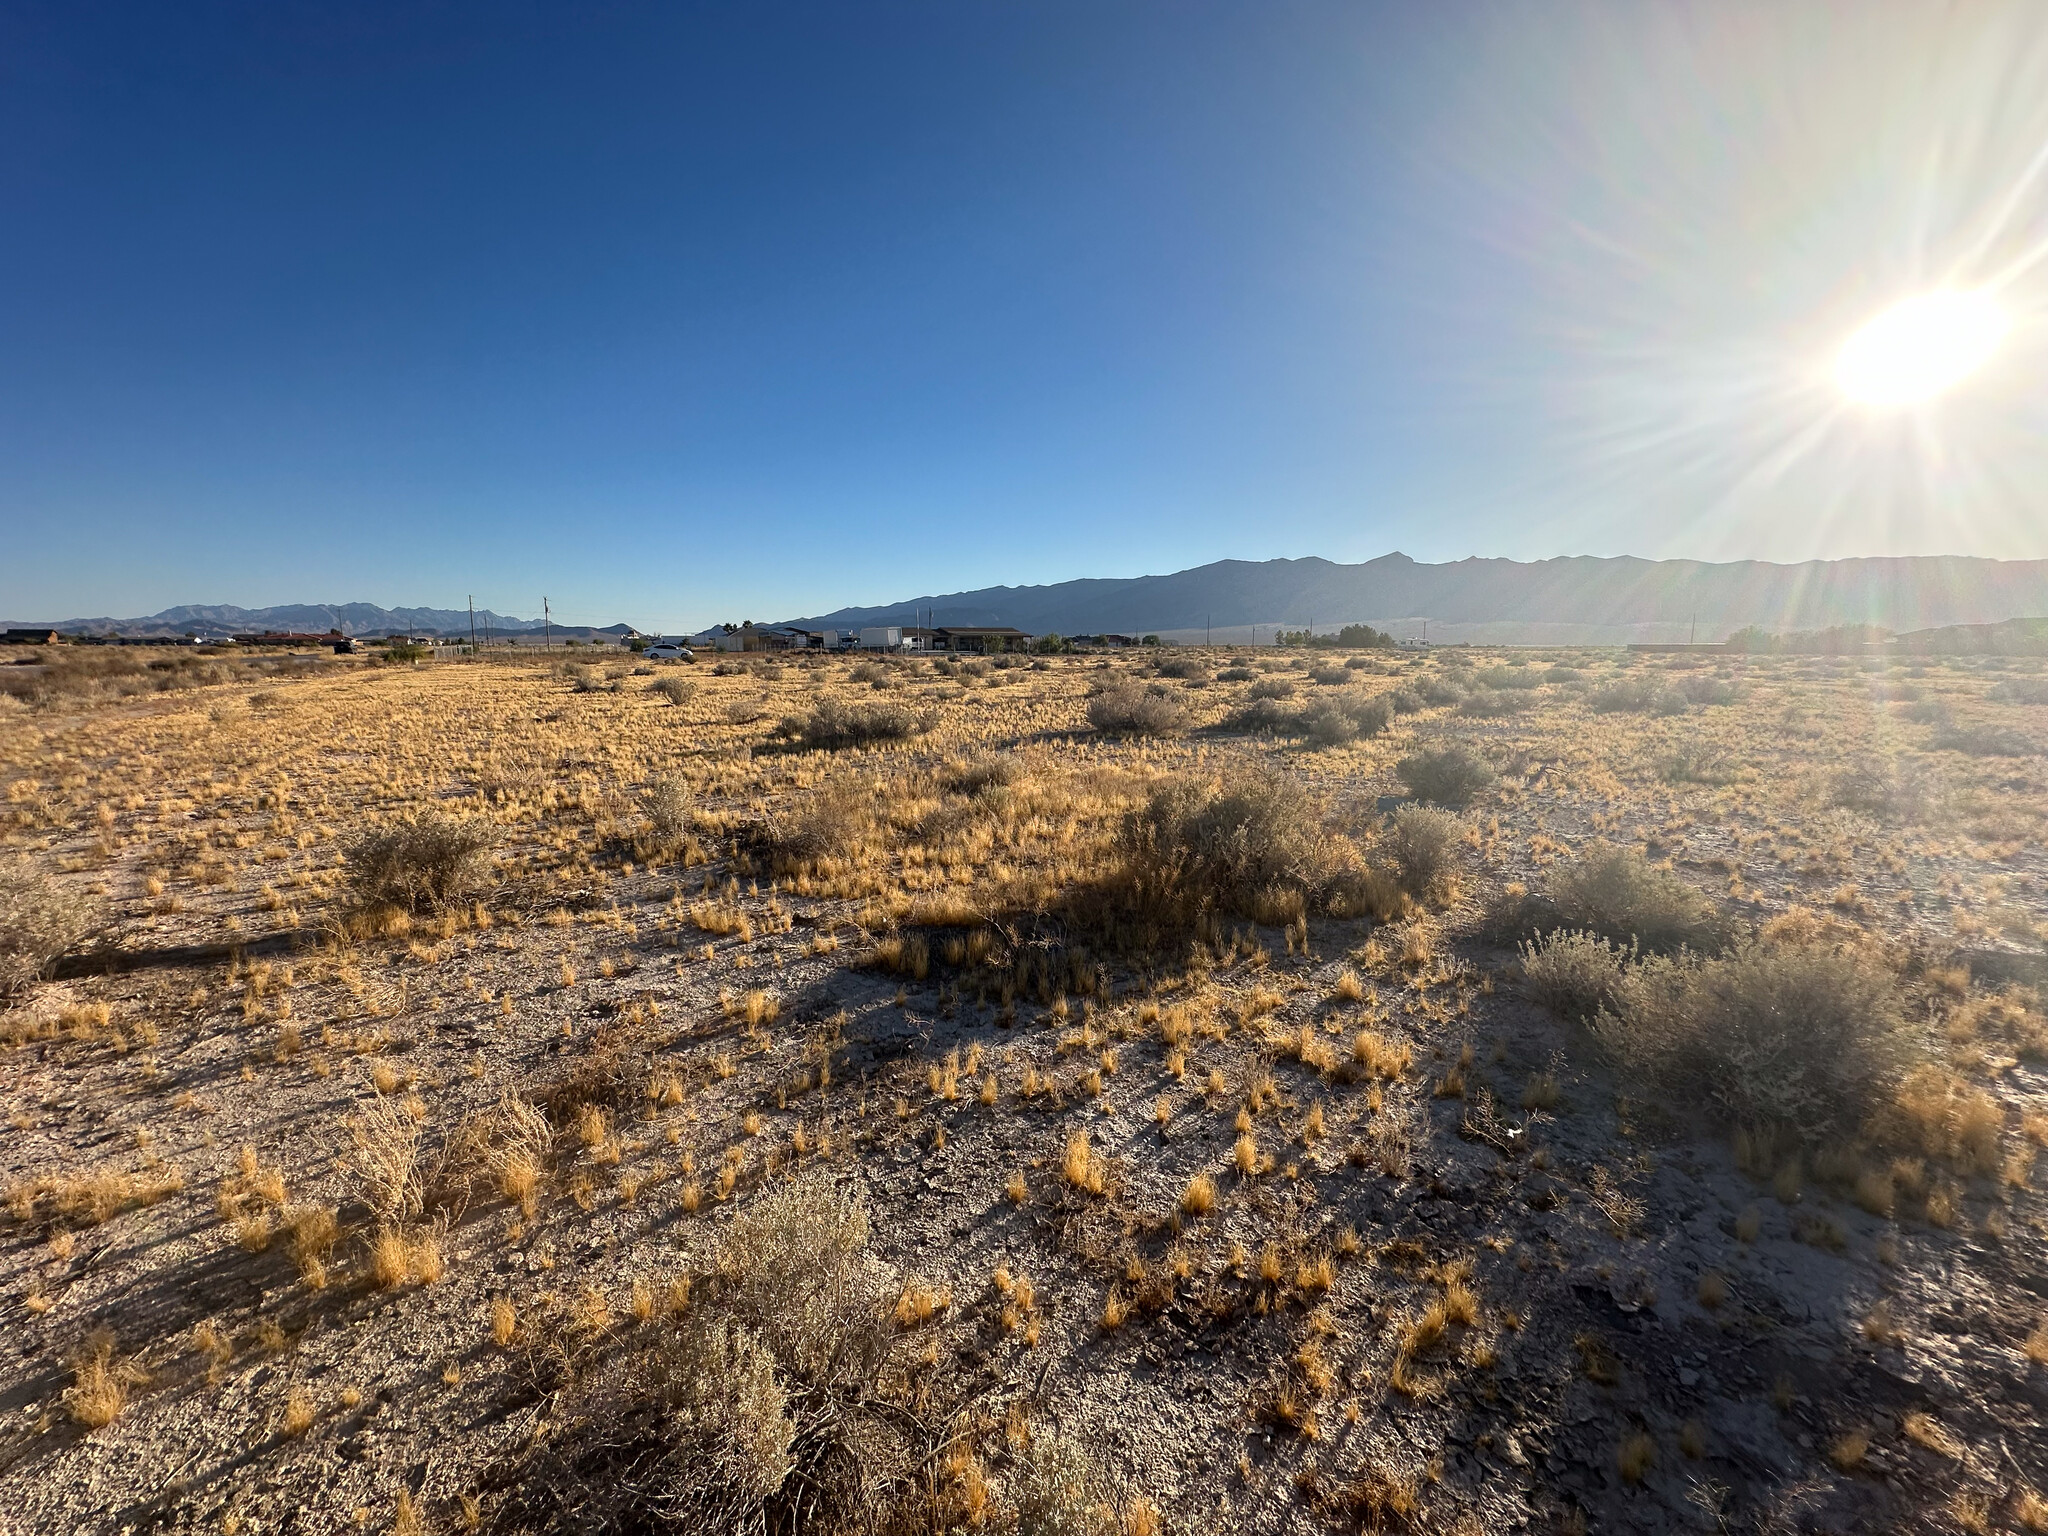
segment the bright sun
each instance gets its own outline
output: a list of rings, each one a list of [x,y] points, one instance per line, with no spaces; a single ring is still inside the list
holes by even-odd
[[[1980,291],[1937,291],[1904,300],[1870,320],[1847,339],[1836,359],[1835,383],[1849,397],[1865,405],[1890,409],[1920,403],[1946,391],[1982,366],[1998,348],[2009,327],[2008,318],[1992,297]]]

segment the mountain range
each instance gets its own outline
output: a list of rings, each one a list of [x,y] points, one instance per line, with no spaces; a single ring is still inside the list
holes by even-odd
[[[1115,632],[1237,643],[1269,637],[1274,627],[1332,629],[1346,623],[1370,623],[1404,636],[1427,627],[1431,639],[1502,643],[1619,643],[1629,640],[1717,640],[1749,624],[1780,632],[1862,622],[1900,631],[2048,614],[2048,563],[1945,556],[1848,559],[1790,564],[1564,556],[1531,562],[1477,558],[1427,565],[1397,552],[1355,565],[1314,558],[1219,562],[1167,575],[1071,581],[1036,587],[997,587],[838,610],[791,622],[807,627],[845,629],[894,624],[1010,625],[1033,634]]]
[[[1633,640],[1717,640],[1748,625],[1781,632],[1866,622],[1895,632],[2048,615],[2048,563],[1945,556],[1850,559],[1789,564],[1568,556],[1531,562],[1479,558],[1429,565],[1395,552],[1357,565],[1314,558],[1218,562],[1166,575],[1078,580],[1032,587],[996,587],[844,609],[788,621],[806,628],[847,630],[894,624],[1009,625],[1033,634],[1117,632],[1237,644],[1272,638],[1273,630],[1369,623],[1404,636],[1427,630],[1429,639],[1483,643],[1615,644]],[[41,621],[66,632],[145,638],[275,631],[468,635],[469,610],[348,603],[245,607],[187,604],[141,618]],[[499,635],[539,633],[545,622],[481,611],[475,629]],[[624,623],[600,629],[555,624],[557,637],[624,635]]]
[[[72,633],[139,639],[180,637],[188,634],[210,637],[263,632],[326,633],[333,629],[350,636],[387,635],[391,633],[469,635],[473,621],[477,634],[538,634],[548,626],[544,619],[522,619],[492,612],[414,607],[389,609],[366,603],[292,604],[253,609],[227,605],[182,605],[140,618],[122,619],[102,618],[43,621],[31,626],[5,620],[5,627],[49,627]],[[598,629],[554,623],[551,628],[556,636],[581,637],[628,632],[624,624]]]

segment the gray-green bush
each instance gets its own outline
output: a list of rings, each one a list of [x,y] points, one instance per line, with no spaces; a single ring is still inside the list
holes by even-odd
[[[1420,800],[1455,808],[1463,808],[1495,778],[1492,768],[1482,759],[1465,747],[1453,744],[1440,748],[1423,750],[1403,758],[1396,766],[1396,775],[1413,796]]]
[[[1595,1015],[1594,1030],[1625,1069],[1660,1088],[1666,1102],[1708,1105],[1727,1124],[1812,1142],[1852,1131],[1885,1099],[1911,1054],[1891,976],[1868,956],[1813,946],[1777,946],[1748,940],[1723,957],[1652,958],[1625,974],[1608,1006]]]
[[[1152,691],[1134,683],[1126,683],[1107,690],[1088,701],[1087,714],[1090,724],[1104,734],[1133,735],[1163,735],[1179,730],[1185,722],[1185,714],[1177,701],[1165,693]]]
[[[0,999],[11,995],[46,973],[56,960],[104,926],[100,908],[93,899],[23,864],[0,871]]]
[[[1564,927],[1591,932],[1620,944],[1631,944],[1651,953],[1671,953],[1683,948],[1712,953],[1725,947],[1733,935],[1733,926],[1700,891],[1669,870],[1650,865],[1639,852],[1600,843],[1588,849],[1553,879],[1549,896]]]
[[[1525,990],[1535,1003],[1562,1017],[1582,1022],[1592,1019],[1602,1008],[1611,1007],[1634,953],[1594,934],[1578,931],[1557,930],[1526,943],[1520,949]]]
[[[1423,806],[1405,806],[1396,811],[1382,835],[1381,848],[1393,866],[1400,888],[1418,899],[1439,896],[1449,886],[1457,868],[1456,848],[1467,832],[1463,820],[1445,811]]]
[[[496,837],[489,825],[474,821],[459,821],[429,810],[398,826],[362,835],[344,850],[348,880],[358,899],[365,904],[398,906],[410,910],[444,906],[475,893],[488,882],[490,866],[488,853]]]

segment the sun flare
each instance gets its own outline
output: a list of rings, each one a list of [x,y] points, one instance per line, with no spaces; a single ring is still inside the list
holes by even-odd
[[[1978,370],[1995,352],[2009,330],[2009,318],[1993,298],[1985,292],[1941,290],[1904,300],[1867,322],[1844,342],[1835,365],[1836,385],[1853,400],[1872,407],[1893,408],[1918,404],[1941,394]]]

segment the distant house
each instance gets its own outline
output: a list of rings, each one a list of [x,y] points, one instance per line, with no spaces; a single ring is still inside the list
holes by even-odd
[[[723,628],[715,634],[713,641],[716,649],[722,652],[741,652],[748,653],[792,649],[793,641],[787,632],[763,626],[745,624],[736,629]]]
[[[941,626],[933,631],[934,649],[957,652],[1021,651],[1029,649],[1034,637],[1013,627],[1003,626]]]
[[[53,628],[11,628],[0,633],[0,644],[13,645],[57,645],[61,639],[59,632]]]
[[[1070,644],[1076,647],[1095,649],[1120,649],[1137,647],[1141,641],[1135,636],[1111,633],[1071,636]]]
[[[337,629],[323,634],[288,632],[266,632],[258,634],[238,634],[228,637],[231,644],[244,647],[285,648],[310,648],[334,645],[336,641],[348,638]]]

